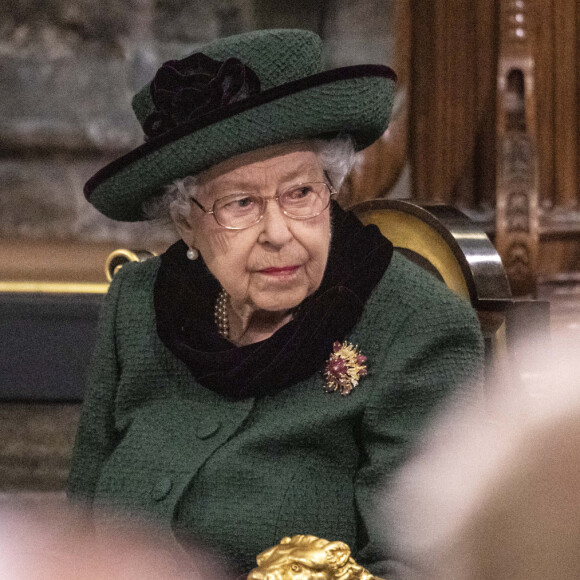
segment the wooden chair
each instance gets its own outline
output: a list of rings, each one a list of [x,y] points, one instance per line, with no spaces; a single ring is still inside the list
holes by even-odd
[[[517,301],[513,299],[508,280],[499,255],[487,235],[472,221],[457,209],[446,205],[421,206],[407,201],[398,200],[376,199],[360,203],[350,208],[364,224],[376,224],[383,234],[392,241],[397,250],[438,277],[454,292],[469,301],[478,314],[486,347],[486,371],[488,385],[497,372],[508,372],[512,378],[523,374],[526,370],[518,367],[518,352],[521,344],[532,332],[537,336],[549,336],[549,302],[535,300]]]

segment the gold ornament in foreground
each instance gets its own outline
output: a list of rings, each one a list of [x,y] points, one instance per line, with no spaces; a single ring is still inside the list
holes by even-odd
[[[257,557],[258,567],[252,570],[248,576],[247,580],[380,580],[354,561],[348,545],[339,541],[330,541],[309,535],[298,535],[283,538],[279,544],[261,553]]]

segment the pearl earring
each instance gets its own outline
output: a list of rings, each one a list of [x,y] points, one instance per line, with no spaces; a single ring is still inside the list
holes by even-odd
[[[188,259],[194,261],[192,260],[196,260],[199,256],[199,252],[197,249],[193,248],[189,248],[186,254]]]

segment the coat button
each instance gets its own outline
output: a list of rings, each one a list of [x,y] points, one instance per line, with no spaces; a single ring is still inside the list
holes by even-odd
[[[199,439],[206,439],[216,434],[220,430],[221,424],[218,420],[207,418],[200,421],[196,428],[196,434]]]
[[[165,477],[157,481],[157,482],[153,487],[151,491],[151,495],[154,500],[159,501],[163,499],[168,495],[172,488],[172,483],[171,478]]]

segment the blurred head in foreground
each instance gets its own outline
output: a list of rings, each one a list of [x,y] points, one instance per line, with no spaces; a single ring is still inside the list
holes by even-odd
[[[469,409],[456,410],[439,419],[426,439],[420,452],[402,473],[386,500],[388,510],[395,510],[394,534],[401,557],[409,563],[413,571],[408,573],[408,578],[443,580],[544,580],[548,578],[571,580],[580,578],[580,366],[576,345],[563,343],[554,348],[552,354],[538,353],[528,359],[536,362],[522,391],[516,391],[508,379],[502,382],[496,392],[480,404]]]
[[[186,554],[173,539],[141,524],[138,528],[128,524],[109,534],[95,533],[84,517],[63,506],[59,509],[41,510],[13,506],[3,508],[0,512],[0,578],[10,580],[216,580],[225,578],[216,571],[206,555],[201,552]]]

